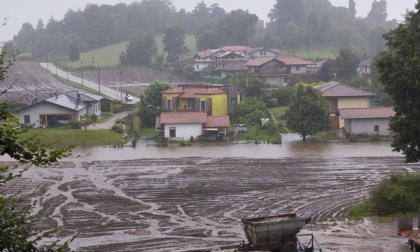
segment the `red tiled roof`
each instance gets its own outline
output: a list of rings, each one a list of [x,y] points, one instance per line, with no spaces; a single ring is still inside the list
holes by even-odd
[[[202,124],[207,123],[207,113],[205,112],[162,112],[160,118],[160,125],[165,124]]]
[[[376,95],[372,93],[367,91],[366,91],[350,86],[337,82],[328,82],[314,87],[318,89],[322,92],[323,97],[371,97]]]
[[[250,47],[244,46],[226,46],[219,48],[224,51],[233,51],[235,52],[240,51],[244,51],[248,49],[252,49]]]
[[[276,59],[282,62],[286,65],[313,65],[314,63],[314,62],[297,57],[293,56],[280,56],[276,57]]]
[[[204,95],[227,94],[225,93],[227,92],[219,87],[212,87],[208,86],[210,87],[177,87],[162,91],[162,94],[180,94],[179,98],[195,98],[197,94]]]
[[[205,126],[207,128],[216,128],[225,127],[229,127],[230,123],[230,120],[228,115],[224,115],[226,116],[208,116],[207,118],[207,122]]]
[[[367,108],[343,109],[339,109],[340,116],[344,119],[364,119],[385,118],[389,118],[394,116],[395,114],[393,107],[377,107],[373,108]]]

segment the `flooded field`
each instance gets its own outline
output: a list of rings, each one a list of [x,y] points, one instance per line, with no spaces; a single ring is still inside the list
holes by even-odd
[[[377,183],[392,173],[401,172],[420,172],[419,164],[405,164],[401,155],[389,156],[390,148],[376,147],[385,155],[372,156],[366,155],[367,149],[376,149],[369,145],[354,145],[347,148],[365,151],[365,157],[359,156],[308,154],[295,146],[293,150],[300,150],[300,154],[287,157],[281,150],[292,146],[248,145],[238,145],[237,154],[230,154],[233,147],[219,148],[219,158],[208,153],[216,153],[211,147],[193,148],[180,150],[151,148],[143,145],[135,149],[126,148],[120,149],[108,148],[75,150],[75,154],[83,154],[78,158],[70,158],[55,167],[43,168],[30,168],[18,182],[22,185],[33,185],[26,190],[37,187],[41,191],[46,191],[42,204],[46,208],[41,227],[46,229],[61,225],[60,237],[67,238],[78,232],[77,238],[70,244],[72,251],[209,251],[220,250],[233,251],[245,238],[239,219],[294,212],[301,217],[312,217],[312,223],[307,225],[302,233],[314,233],[324,251],[406,251],[406,240],[396,236],[396,223],[376,223],[369,219],[358,222],[345,220],[345,212],[348,207],[361,201]],[[271,159],[263,153],[268,146],[280,153]],[[203,155],[199,156],[193,149],[200,149]],[[257,158],[258,152],[263,157]]]

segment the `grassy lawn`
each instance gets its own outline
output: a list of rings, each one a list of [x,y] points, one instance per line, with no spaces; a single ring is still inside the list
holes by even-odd
[[[157,136],[157,134],[155,128],[141,128],[140,133],[141,131],[141,136],[144,137],[152,138],[156,136]]]
[[[247,126],[247,133],[245,134],[240,134],[238,139],[250,141],[254,141],[255,143],[264,142],[272,142],[278,140],[278,136],[271,135],[267,130],[262,130],[257,126]]]
[[[21,138],[24,139],[32,136],[33,133],[37,134],[42,144],[53,144],[53,147],[60,148],[71,146],[77,146],[81,147],[94,146],[117,145],[124,143],[121,137],[122,135],[110,130],[90,130],[84,131],[83,129],[79,130],[65,129],[30,129],[22,135]]]
[[[270,111],[273,115],[276,121],[276,123],[281,124],[281,123],[285,124],[287,122],[284,120],[278,119],[283,115],[284,115],[286,111],[287,111],[289,107],[287,106],[283,106],[285,107],[281,107],[271,108],[269,109]]]

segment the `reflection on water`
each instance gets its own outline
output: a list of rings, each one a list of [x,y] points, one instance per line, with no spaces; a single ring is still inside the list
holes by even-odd
[[[262,144],[232,142],[224,143],[194,143],[193,146],[185,146],[155,147],[150,141],[140,140],[135,148],[131,147],[118,148],[112,147],[77,148],[73,150],[74,155],[79,155],[85,160],[124,160],[146,158],[166,158],[193,157],[197,156],[213,158],[231,157],[246,158],[272,158],[295,157],[358,157],[381,156],[402,156],[401,153],[393,152],[389,142],[341,142],[327,143],[311,142],[303,143],[298,135],[294,134],[288,134],[283,139],[283,144],[279,145],[269,144],[266,143]]]

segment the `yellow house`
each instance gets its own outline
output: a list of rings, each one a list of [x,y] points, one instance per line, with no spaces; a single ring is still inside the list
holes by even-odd
[[[339,109],[357,109],[370,108],[370,101],[376,94],[366,91],[341,83],[332,81],[315,87],[321,91],[324,98],[328,101],[330,108],[330,113],[333,119],[332,129],[340,129],[344,127],[344,121],[339,115]]]
[[[227,115],[231,105],[235,106],[238,102],[237,94],[228,101],[228,93],[220,87],[210,86],[193,86],[183,85],[166,90],[162,92],[162,108],[171,111],[182,111],[207,112],[208,115],[216,116],[223,115]]]

